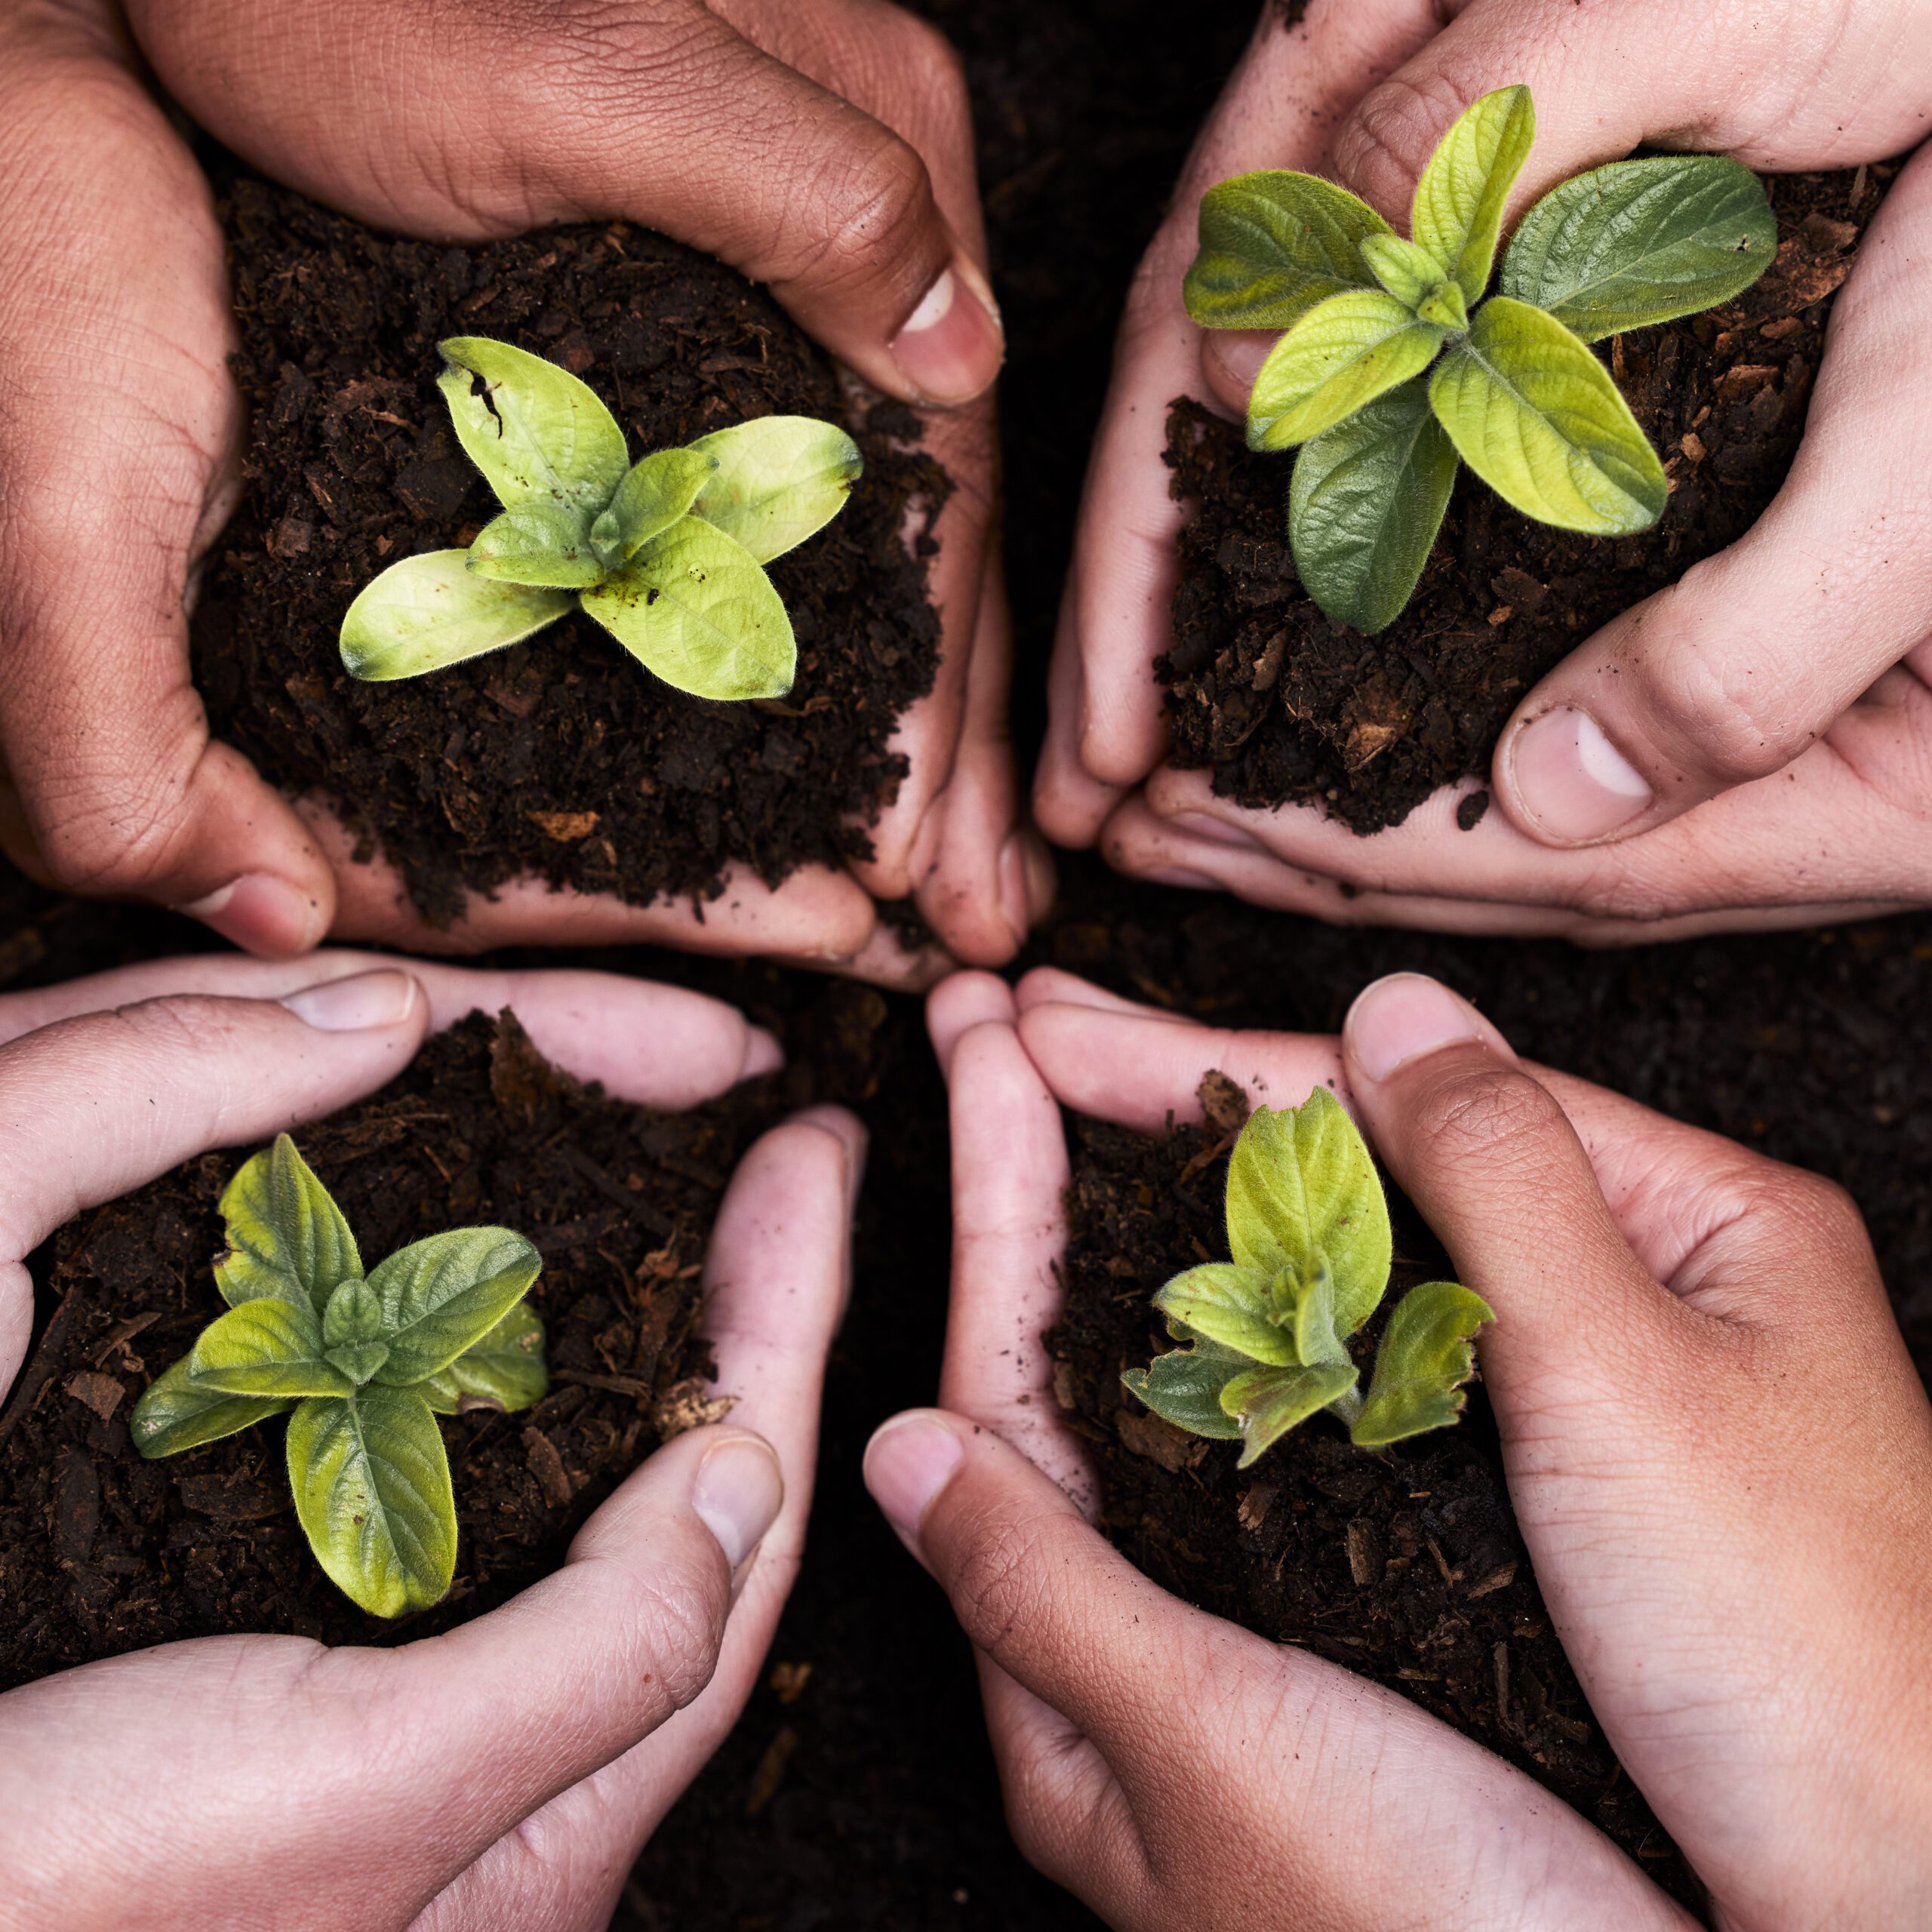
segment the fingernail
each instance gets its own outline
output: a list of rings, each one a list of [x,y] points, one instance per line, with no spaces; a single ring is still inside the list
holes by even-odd
[[[961,1441],[949,1428],[927,1416],[915,1414],[892,1419],[880,1427],[869,1442],[863,1460],[863,1479],[875,1502],[898,1533],[915,1542],[927,1506],[957,1468],[964,1451]]]
[[[739,1078],[743,1082],[780,1069],[785,1063],[784,1053],[776,1037],[763,1028],[753,1026],[749,1028],[744,1057]]]
[[[1488,1037],[1483,1023],[1474,1009],[1438,982],[1415,973],[1397,973],[1373,983],[1358,995],[1344,1020],[1343,1035],[1361,1072],[1371,1081],[1383,1081],[1402,1065],[1452,1044]]]
[[[1207,813],[1181,813],[1165,821],[1173,829],[1229,848],[1256,851],[1261,850],[1260,842],[1248,833]]]
[[[771,1528],[783,1500],[783,1480],[774,1451],[760,1438],[740,1435],[724,1440],[709,1450],[698,1466],[691,1492],[691,1507],[717,1540],[734,1572]]]
[[[1244,400],[1252,389],[1263,364],[1280,339],[1278,333],[1241,331],[1211,332],[1202,351],[1204,361],[1211,365],[1208,373],[1212,386],[1224,388],[1235,398]]]
[[[1149,882],[1195,890],[1220,891],[1220,882],[1202,872],[1187,868],[1170,865],[1161,865],[1138,869],[1137,876]]]
[[[323,937],[321,911],[315,899],[285,881],[270,875],[245,875],[200,899],[174,909],[203,923],[235,944],[259,955],[287,956],[311,950]]]
[[[392,1028],[408,1018],[420,993],[418,982],[405,971],[383,969],[324,982],[284,996],[279,1003],[313,1028],[331,1032]]]
[[[1516,795],[1538,827],[1554,844],[1574,844],[1601,838],[1641,815],[1654,800],[1652,789],[1588,713],[1571,707],[1547,712],[1525,725],[1515,736],[1509,755]]]
[[[984,392],[996,375],[1004,352],[1003,334],[982,278],[963,260],[942,271],[891,342],[890,351],[909,385],[922,400],[943,405],[964,403]]]

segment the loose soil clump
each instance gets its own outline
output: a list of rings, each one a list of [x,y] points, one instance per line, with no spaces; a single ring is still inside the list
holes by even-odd
[[[1171,407],[1167,453],[1173,495],[1196,506],[1181,539],[1171,650],[1156,666],[1167,691],[1176,766],[1213,769],[1214,791],[1252,809],[1314,800],[1360,835],[1395,824],[1441,786],[1487,771],[1504,724],[1528,690],[1595,629],[1743,535],[1780,489],[1800,444],[1833,297],[1854,263],[1858,240],[1897,170],[1883,165],[1767,180],[1781,238],[1774,266],[1736,301],[1702,315],[1613,339],[1604,348],[1616,381],[1665,463],[1672,491],[1659,525],[1637,537],[1605,540],[1562,531],[1522,517],[1466,470],[1459,478],[1438,543],[1411,604],[1392,625],[1371,638],[1329,619],[1302,590],[1290,552],[1284,503],[1293,463],[1247,450],[1241,430],[1185,397]]]
[[[901,405],[875,403],[853,425],[867,470],[838,518],[770,569],[799,641],[798,681],[786,700],[726,706],[688,697],[651,676],[594,621],[576,612],[521,645],[402,684],[361,685],[341,669],[337,638],[356,591],[402,556],[467,544],[498,506],[454,438],[436,383],[439,339],[487,334],[558,361],[589,384],[623,425],[635,458],[758,415],[791,413],[849,423],[853,414],[835,365],[763,292],[718,262],[624,223],[576,225],[466,248],[389,238],[257,177],[232,174],[220,195],[242,346],[235,367],[253,423],[242,503],[215,552],[194,626],[195,672],[216,734],[245,749],[274,783],[332,798],[371,857],[380,850],[425,917],[446,925],[478,894],[521,875],[643,904],[663,896],[713,897],[734,861],[774,884],[799,867],[869,855],[866,829],[906,774],[904,757],[887,749],[899,715],[933,687],[940,639],[924,582],[930,534],[904,542],[909,518],[929,527],[951,486],[935,461],[917,451],[918,419]]]

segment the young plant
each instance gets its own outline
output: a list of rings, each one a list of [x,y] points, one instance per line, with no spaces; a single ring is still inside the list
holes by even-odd
[[[467,1228],[434,1235],[397,1251],[365,1276],[352,1233],[332,1198],[285,1134],[240,1168],[220,1201],[229,1247],[214,1266],[217,1287],[229,1307],[147,1390],[133,1412],[132,1440],[146,1458],[166,1457],[217,1440],[290,1409],[286,1457],[298,1519],[323,1570],[361,1608],[383,1618],[431,1606],[445,1594],[452,1578],[457,1534],[451,1477],[436,1416],[477,1406],[515,1411],[538,1401],[547,1389],[542,1324],[523,1300],[541,1269],[538,1253],[524,1237],[502,1227]]]
[[[1605,537],[1636,533],[1657,521],[1669,494],[1663,466],[1589,343],[1727,302],[1755,281],[1774,258],[1777,226],[1760,183],[1737,162],[1715,156],[1662,156],[1608,164],[1562,182],[1523,217],[1503,258],[1499,292],[1485,301],[1506,201],[1534,140],[1531,92],[1519,85],[1482,96],[1451,127],[1423,171],[1404,240],[1368,205],[1329,181],[1294,171],[1254,172],[1220,183],[1202,198],[1199,252],[1184,282],[1188,312],[1205,328],[1285,330],[1260,371],[1248,407],[1247,441],[1258,451],[1300,447],[1287,499],[1291,546],[1303,585],[1328,616],[1371,633],[1389,624],[1407,604],[1434,545],[1460,460],[1524,515],[1563,528]]]
[[[784,605],[762,567],[814,534],[842,508],[863,466],[856,443],[835,426],[797,416],[756,418],[630,463],[623,429],[589,387],[558,365],[504,343],[475,337],[439,343],[447,367],[438,380],[459,440],[504,507],[469,546],[403,558],[366,586],[349,608],[340,633],[341,660],[352,676],[371,681],[411,678],[518,642],[578,608],[603,626],[649,670],[679,690],[713,700],[771,699],[788,693],[795,678],[796,643]]]
[[[1229,1159],[1225,1214],[1232,1262],[1204,1263],[1174,1277],[1154,1297],[1172,1336],[1192,1346],[1158,1356],[1146,1370],[1124,1372],[1124,1385],[1155,1414],[1198,1436],[1244,1441],[1238,1467],[1247,1468],[1290,1429],[1324,1407],[1347,1424],[1356,1445],[1371,1448],[1454,1423],[1464,1405],[1461,1388],[1474,1370],[1469,1338],[1494,1314],[1481,1297],[1456,1283],[1435,1281],[1415,1287],[1395,1306],[1381,1337],[1366,1399],[1346,1343],[1382,1303],[1390,1272],[1392,1238],[1386,1201],[1366,1144],[1343,1107],[1320,1086],[1300,1109],[1256,1109],[1241,1131]]]

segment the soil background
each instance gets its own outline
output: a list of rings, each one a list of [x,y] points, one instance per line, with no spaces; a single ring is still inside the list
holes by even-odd
[[[915,1001],[769,968],[637,950],[571,959],[690,983],[741,1004],[786,1041],[787,1097],[844,1100],[868,1120],[874,1142],[859,1219],[854,1303],[832,1361],[811,1555],[773,1649],[789,1696],[768,1687],[646,1851],[617,1924],[631,1932],[1058,1932],[1098,1922],[1020,1860],[1006,1834],[969,1657],[936,1591],[901,1551],[861,1488],[858,1460],[869,1430],[892,1411],[932,1398],[943,1334],[949,1236],[944,1100]],[[1199,894],[1121,881],[1091,857],[1061,857],[1062,904],[1024,963],[1054,962],[1127,995],[1225,1023],[1333,1029],[1364,980],[1401,967],[1434,972],[1481,1004],[1521,1050],[1840,1180],[1863,1208],[1921,1369],[1932,1363],[1932,914],[1838,930],[1589,954],[1564,946],[1329,930]],[[1192,136],[1252,24],[1245,5],[1191,11],[1146,0],[923,0],[964,51],[974,88],[996,269],[1014,349],[1004,393],[1021,758],[1030,762],[1044,715],[1044,673],[1079,488],[1121,298]],[[208,943],[205,930],[158,912],[60,901],[15,879],[0,886],[0,991]]]

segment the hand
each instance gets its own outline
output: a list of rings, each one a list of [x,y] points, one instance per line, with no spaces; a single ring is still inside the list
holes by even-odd
[[[1271,1645],[1165,1596],[1081,1520],[1091,1480],[1057,1414],[1040,1332],[1055,1316],[1067,1171],[1057,1106],[1157,1133],[1168,1117],[1198,1118],[1195,1085],[1212,1066],[1278,1106],[1332,1081],[1497,1318],[1479,1344],[1518,1523],[1564,1646],[1620,1761],[1704,1881],[1727,1932],[1836,1924],[1903,1928],[1924,1922],[1932,1894],[1922,1821],[1932,1801],[1932,1724],[1913,1688],[1932,1650],[1932,1414],[1897,1331],[1857,1217],[1836,1189],[1579,1081],[1521,1066],[1487,1023],[1434,983],[1402,974],[1358,998],[1340,1040],[1211,1030],[1044,971],[1011,993],[983,975],[958,976],[934,995],[931,1020],[952,1094],[957,1237],[943,1412],[895,1419],[872,1441],[867,1481],[910,1548],[943,1583],[980,1651],[989,1719],[1016,1829],[1029,1856],[1121,1927],[1423,1927],[1687,1926],[1691,1922],[1567,1809],[1418,1710],[1303,1651]]]
[[[390,1650],[339,1649],[272,1635],[191,1640],[66,1672],[0,1697],[0,1863],[9,1875],[3,1920],[11,1932],[91,1932],[125,1924],[131,1896],[156,1932],[414,1927],[420,1932],[587,1932],[605,1924],[639,1846],[736,1718],[751,1689],[796,1567],[809,1503],[823,1358],[846,1292],[848,1229],[863,1137],[849,1115],[818,1108],[766,1135],[747,1153],[726,1195],[707,1256],[708,1324],[721,1385],[740,1398],[730,1422],[678,1436],[637,1470],[578,1533],[563,1568],[497,1611],[445,1635]],[[472,1009],[512,1004],[541,1050],[621,1097],[663,1107],[688,1105],[777,1062],[775,1044],[720,1004],[676,989],[592,973],[476,974],[432,964],[406,974],[375,957],[334,953],[289,964],[216,958],[162,962],[0,1002],[0,1382],[11,1383],[27,1341],[32,1293],[22,1257],[57,1225],[208,1149],[257,1140],[368,1093],[408,1061],[427,1030]]]

